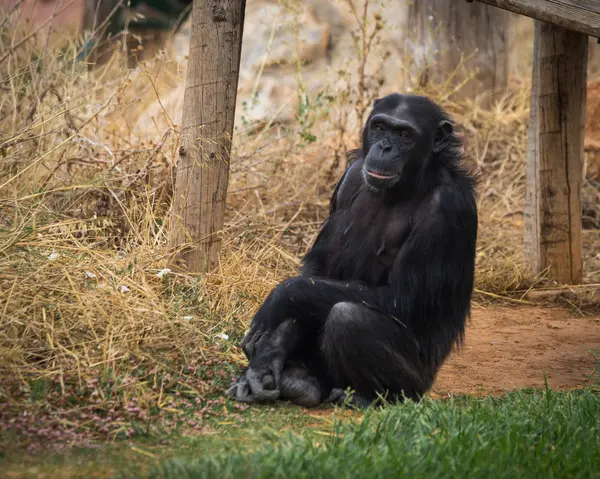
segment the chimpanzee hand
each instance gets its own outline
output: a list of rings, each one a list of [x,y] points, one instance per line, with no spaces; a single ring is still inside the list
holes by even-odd
[[[260,350],[264,348],[265,340],[270,336],[268,331],[269,321],[276,306],[277,287],[272,290],[256,313],[252,321],[252,326],[242,341],[241,346],[249,361],[252,361]]]
[[[249,359],[249,367],[233,386],[227,392],[229,396],[243,402],[252,402],[273,401],[281,395],[282,373],[285,360],[298,341],[299,325],[294,319],[286,319],[274,331],[270,332],[260,326],[254,326],[243,341],[242,346]],[[259,321],[253,324],[261,324]]]
[[[265,325],[260,325],[255,322],[242,341],[241,346],[245,354],[250,362],[256,355],[257,351],[264,346],[264,341],[267,336],[267,330]]]

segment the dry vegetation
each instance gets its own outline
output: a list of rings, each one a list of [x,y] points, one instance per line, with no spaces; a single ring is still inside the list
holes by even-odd
[[[219,377],[229,380],[219,363],[239,364],[242,357],[236,346],[260,301],[279,279],[294,273],[327,213],[329,197],[343,165],[335,166],[342,134],[349,149],[358,139],[347,114],[372,93],[368,82],[348,89],[342,96],[307,97],[301,89],[297,120],[293,125],[252,125],[236,131],[220,270],[200,277],[164,272],[171,197],[179,143],[176,124],[153,141],[146,141],[131,127],[146,102],[166,92],[166,85],[183,80],[174,73],[177,69],[163,57],[134,71],[122,72],[116,62],[92,72],[75,60],[80,42],[50,42],[43,34],[32,35],[14,25],[12,17],[0,18],[0,374],[0,424],[40,437],[75,439],[79,433],[92,430],[110,437],[141,431],[153,424],[149,419],[166,411],[176,416],[180,401],[205,404]],[[482,111],[475,103],[453,104],[442,87],[425,92],[443,104],[461,125],[466,141],[466,159],[482,171],[476,301],[521,301],[525,291],[542,283],[526,273],[522,260],[522,206],[524,182],[524,158],[528,113],[528,86],[516,85],[492,111]],[[598,231],[586,232],[586,281],[600,283],[600,261],[593,256],[592,240],[598,241]],[[205,409],[198,409],[198,425]]]

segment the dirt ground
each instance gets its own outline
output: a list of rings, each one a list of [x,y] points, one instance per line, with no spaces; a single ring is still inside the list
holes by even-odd
[[[544,373],[546,373],[549,386],[554,389],[565,389],[583,386],[590,381],[590,377],[598,367],[596,362],[600,360],[600,317],[575,317],[565,309],[532,307],[504,308],[495,307],[490,309],[474,308],[471,322],[468,326],[463,347],[452,355],[439,373],[431,394],[434,398],[449,394],[499,394],[508,389],[534,387],[544,387]]]

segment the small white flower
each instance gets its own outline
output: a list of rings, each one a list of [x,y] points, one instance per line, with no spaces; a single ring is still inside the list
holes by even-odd
[[[130,291],[130,289],[125,285],[121,285],[120,289],[121,293],[125,293]]]
[[[184,315],[182,319],[187,320],[192,320],[193,318],[193,316],[189,315],[185,316]]]
[[[165,268],[161,270],[155,275],[159,278],[161,278],[171,272],[171,269],[167,268]]]
[[[429,21],[433,21],[433,16],[431,15],[429,15],[428,18]]]
[[[53,251],[48,257],[49,260],[53,261],[57,259],[59,255],[55,252]]]
[[[95,278],[96,276],[93,272],[87,271],[85,273],[88,278]]]
[[[216,335],[216,337],[220,339],[225,341],[229,339],[229,337],[228,335],[224,333],[221,333]]]

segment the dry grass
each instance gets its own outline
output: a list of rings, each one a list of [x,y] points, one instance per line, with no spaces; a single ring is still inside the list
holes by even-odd
[[[336,167],[341,110],[356,108],[335,98],[321,106],[306,101],[297,122],[288,126],[272,124],[236,131],[220,267],[216,272],[198,277],[165,272],[166,239],[178,141],[176,124],[156,141],[144,142],[131,126],[148,100],[160,95],[177,79],[174,66],[163,57],[132,72],[121,72],[114,63],[92,73],[74,60],[78,45],[75,41],[53,45],[36,35],[16,46],[27,34],[11,27],[11,21],[0,21],[0,246],[0,423],[20,426],[33,435],[54,438],[57,423],[74,437],[82,430],[130,434],[133,421],[147,423],[150,416],[170,408],[175,397],[204,402],[214,380],[211,365],[242,360],[235,346],[264,296],[280,279],[293,274],[327,214],[329,197],[342,166]],[[527,273],[522,260],[522,209],[528,94],[526,85],[516,85],[492,111],[482,111],[475,103],[453,104],[441,87],[424,92],[443,103],[464,129],[467,158],[482,171],[476,301],[519,301],[525,291],[541,282]],[[25,409],[41,421],[41,410],[51,417],[43,434],[16,416]],[[600,283],[599,262],[588,248],[585,279]],[[306,134],[307,124],[318,139],[313,143]]]

